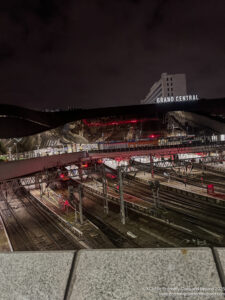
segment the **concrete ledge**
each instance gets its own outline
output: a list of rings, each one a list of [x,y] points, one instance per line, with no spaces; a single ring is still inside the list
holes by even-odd
[[[225,248],[216,248],[214,249],[215,253],[215,258],[217,262],[220,275],[222,284],[224,287],[225,289]]]
[[[73,251],[56,251],[54,252],[18,252],[7,254],[0,253],[0,299],[8,300],[27,300],[29,299],[36,300],[55,299],[53,300],[63,299],[64,296],[74,254]]]
[[[17,252],[9,254],[0,253],[0,288],[1,294],[0,299],[9,300],[32,299],[50,299],[103,300],[111,299],[115,300],[164,299],[224,299],[222,293],[221,275],[218,271],[218,264],[225,268],[225,248],[217,248],[213,250],[219,255],[214,255],[211,249],[207,248],[196,248],[144,249],[80,250],[76,254],[72,251],[32,252]]]
[[[197,292],[193,288],[209,288],[213,294],[216,288],[221,289],[221,284],[210,248],[190,248],[188,249],[137,249],[115,250],[106,250],[102,251],[94,250],[90,251],[86,250],[82,250],[78,253],[75,272],[76,279],[72,290],[71,300],[76,299],[82,300],[87,299],[97,300],[102,299],[130,299],[134,300],[139,299],[166,299],[170,298],[174,299],[175,295],[169,296],[169,293],[177,292],[180,293],[185,292],[182,288],[190,288],[189,293]],[[212,295],[208,296],[206,295],[199,296],[190,295],[189,299],[213,299]],[[215,299],[223,299],[223,296],[216,295]],[[184,296],[180,295],[176,297],[183,300]],[[176,287],[178,290],[171,290]]]

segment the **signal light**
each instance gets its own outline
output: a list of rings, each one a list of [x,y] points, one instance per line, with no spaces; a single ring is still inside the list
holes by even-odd
[[[117,176],[110,173],[107,173],[106,175],[108,178],[115,179],[116,177]]]
[[[62,172],[62,174],[60,174],[60,178],[63,179],[65,178],[65,176]]]

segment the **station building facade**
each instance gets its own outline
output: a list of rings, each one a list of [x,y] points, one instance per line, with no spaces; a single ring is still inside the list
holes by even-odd
[[[149,104],[156,103],[158,98],[171,97],[185,95],[187,94],[186,81],[186,75],[184,74],[172,74],[162,73],[160,78],[159,81],[155,82],[147,95],[144,100],[140,100],[142,104]]]

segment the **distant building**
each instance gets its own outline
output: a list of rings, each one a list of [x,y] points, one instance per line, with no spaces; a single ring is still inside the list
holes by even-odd
[[[182,96],[187,94],[186,83],[186,75],[184,74],[172,74],[162,73],[161,76],[160,80],[154,83],[145,99],[140,101],[143,104],[147,104],[156,103],[156,99],[161,97]]]

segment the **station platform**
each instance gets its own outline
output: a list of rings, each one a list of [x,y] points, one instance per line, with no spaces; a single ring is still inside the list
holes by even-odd
[[[220,172],[224,174],[225,176],[225,162],[221,162],[220,164],[208,163],[207,165],[207,169],[210,170],[217,172]]]
[[[5,226],[1,217],[0,215],[0,252],[10,252],[12,251],[12,247],[10,242],[6,231]]]
[[[80,300],[135,300],[140,299],[144,300],[193,299],[215,300],[224,299],[225,248],[216,248],[212,249],[207,248],[131,249],[87,250],[71,251],[29,252],[0,253],[0,280],[1,299],[10,300],[30,299],[37,300],[61,299]]]
[[[74,210],[69,207],[64,210],[60,205],[58,195],[53,191],[50,188],[47,192],[40,197],[40,190],[31,190],[30,192],[38,201],[42,203],[61,220],[65,220],[63,224],[68,226],[78,238],[78,241],[82,248],[87,248],[85,249],[94,248],[96,249],[101,248],[113,248],[114,246],[106,236],[92,223],[83,216],[83,224],[81,225],[79,221],[75,222],[75,215]],[[79,212],[78,214],[78,221],[79,219]]]
[[[185,185],[184,183],[170,179],[170,181],[167,180],[163,177],[158,175],[154,175],[154,178],[152,178],[151,174],[143,171],[141,171],[136,174],[136,178],[137,178],[147,183],[147,182],[152,181],[159,180],[161,185],[161,186],[175,188],[173,189],[178,189],[182,191],[184,191],[208,198],[210,202],[215,202],[216,204],[221,203],[219,204],[225,205],[225,199],[222,199],[212,195],[207,194],[206,185],[203,185],[203,187],[199,187],[188,184]]]

